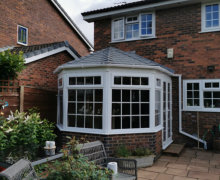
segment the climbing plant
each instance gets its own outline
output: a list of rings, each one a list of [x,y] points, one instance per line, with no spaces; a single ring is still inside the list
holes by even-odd
[[[25,66],[24,65],[25,62],[22,51],[17,54],[15,53],[11,53],[10,50],[8,50],[6,51],[0,52],[0,79],[6,79],[10,77],[14,78],[18,75],[16,74],[20,72],[24,69]]]

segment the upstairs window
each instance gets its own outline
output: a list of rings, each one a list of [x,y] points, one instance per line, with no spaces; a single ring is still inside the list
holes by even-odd
[[[220,30],[220,21],[219,23],[220,15],[219,11],[220,5],[219,1],[218,3],[204,4],[202,7],[202,31],[213,31]]]
[[[28,28],[18,25],[18,27],[17,34],[18,32],[17,38],[18,36],[17,42],[18,44],[27,45],[28,43]]]
[[[155,35],[155,14],[153,13],[146,13],[142,14],[114,19],[112,22],[112,39],[113,41],[134,40],[148,38],[154,37]]]

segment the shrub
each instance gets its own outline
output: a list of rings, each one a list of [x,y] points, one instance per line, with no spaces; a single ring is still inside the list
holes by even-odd
[[[0,79],[7,79],[9,77],[13,77],[13,78],[17,76],[17,73],[22,71],[23,70],[25,66],[24,65],[25,62],[22,51],[21,53],[20,51],[19,54],[11,53],[9,50],[2,52],[0,54]]]
[[[132,153],[132,155],[137,156],[147,156],[152,154],[150,150],[148,148],[140,147],[138,148],[136,148]]]
[[[30,114],[17,112],[13,113],[6,119],[1,120],[0,127],[0,159],[4,160],[9,157],[12,163],[17,160],[25,157],[32,160],[36,157],[39,150],[39,148],[43,148],[45,141],[50,140],[54,140],[56,136],[53,131],[54,129],[54,125],[45,119],[42,120],[39,113],[34,113]]]
[[[131,155],[131,151],[124,145],[121,145],[117,147],[116,152],[116,157],[127,157]]]
[[[43,171],[44,171],[49,175],[45,178],[48,180],[70,180],[74,179],[79,180],[108,180],[112,173],[113,172],[105,168],[100,167],[96,165],[92,162],[89,162],[86,157],[84,157],[78,153],[79,151],[78,144],[80,143],[73,137],[67,145],[67,147],[63,149],[64,156],[60,159],[55,161],[56,162],[51,162],[46,165],[45,164],[40,167],[36,167],[39,173],[44,175]]]

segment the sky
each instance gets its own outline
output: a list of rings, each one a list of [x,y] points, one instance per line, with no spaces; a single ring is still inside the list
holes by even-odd
[[[94,44],[94,24],[92,23],[87,23],[87,22],[83,20],[83,18],[81,14],[83,12],[89,11],[111,6],[113,5],[117,5],[118,3],[125,2],[133,2],[138,0],[57,0],[77,25],[83,33],[92,44]]]

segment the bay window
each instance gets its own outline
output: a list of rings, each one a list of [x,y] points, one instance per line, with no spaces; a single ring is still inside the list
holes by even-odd
[[[112,41],[125,40],[134,40],[138,39],[154,37],[155,35],[155,14],[153,13],[145,13],[141,14],[132,16],[124,17],[112,20]]]
[[[216,112],[220,111],[220,80],[218,79],[210,79],[208,80],[185,80],[183,81],[184,99],[184,110],[191,111],[199,111]]]

